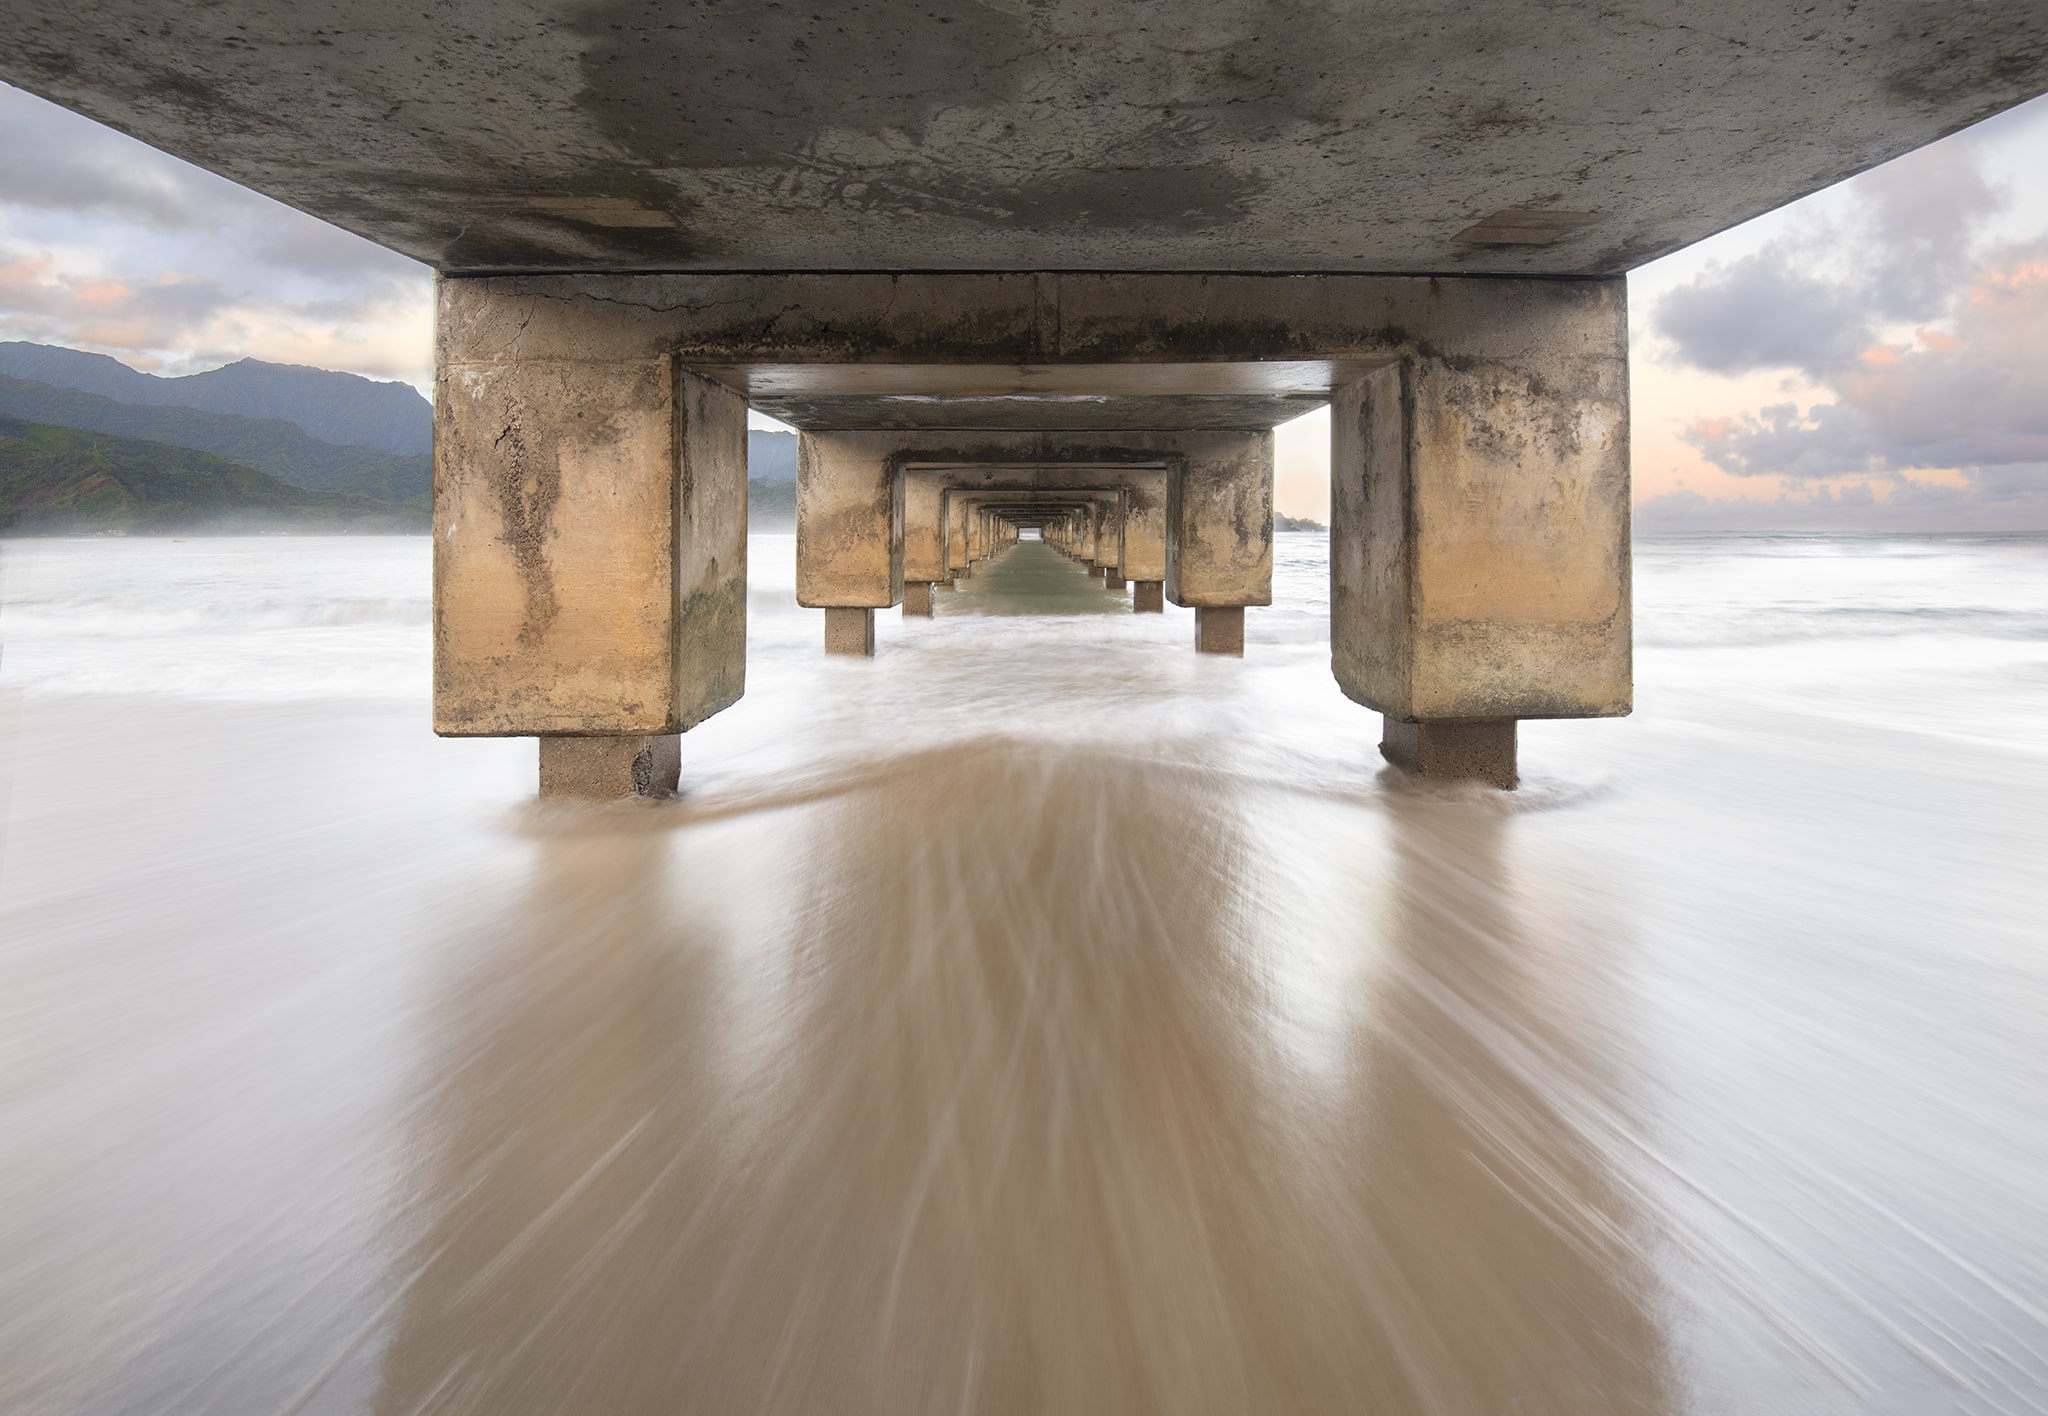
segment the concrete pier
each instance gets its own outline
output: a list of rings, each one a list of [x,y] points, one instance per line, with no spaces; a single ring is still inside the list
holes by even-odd
[[[905,581],[901,611],[905,617],[931,617],[933,613],[933,581]]]
[[[1508,791],[1519,785],[1517,765],[1517,728],[1515,720],[1407,722],[1383,717],[1383,738],[1379,749],[1388,762],[1410,773],[1438,779],[1476,781]]]
[[[1164,613],[1164,587],[1162,582],[1155,580],[1139,580],[1132,583],[1133,613]]]
[[[872,656],[875,651],[875,618],[873,609],[864,607],[835,607],[825,608],[824,633],[824,647],[827,655]]]
[[[1195,607],[1195,646],[1198,652],[1205,654],[1242,657],[1244,650],[1244,609],[1242,606]]]
[[[1127,587],[1127,582],[1124,576],[1112,568],[1105,573],[1105,589],[1122,591]]]
[[[607,800],[628,796],[669,796],[675,794],[679,780],[682,738],[677,734],[615,736],[541,736],[539,740],[539,794],[544,798]]]

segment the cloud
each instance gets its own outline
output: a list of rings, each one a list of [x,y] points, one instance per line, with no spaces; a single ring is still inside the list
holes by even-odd
[[[1760,369],[1791,367],[1817,378],[1851,358],[1871,341],[1874,321],[1871,309],[1838,283],[1803,271],[1789,243],[1775,243],[1725,266],[1716,266],[1667,295],[1654,312],[1653,329],[1671,341],[1680,360],[1712,374],[1733,375]]]
[[[1839,218],[1814,217],[1746,256],[1709,266],[1695,279],[1670,291],[1654,310],[1650,327],[1669,342],[1673,359],[1722,376],[1789,367],[1819,382],[1852,365],[1877,340],[1884,325],[1901,321],[1932,323],[1946,319],[1970,273],[1986,227],[2009,204],[2009,194],[1988,178],[1976,148],[1953,140],[1920,150],[1852,180],[1846,210]]]
[[[376,377],[418,378],[431,318],[425,289],[407,290],[375,282],[348,298],[299,302],[238,294],[217,280],[169,271],[145,281],[65,273],[47,253],[0,253],[0,338],[32,340],[109,353],[139,368],[181,372],[212,367],[245,357],[344,369]]]
[[[2004,247],[1975,270],[1954,303],[1953,333],[1920,328],[1908,343],[1874,343],[1831,376],[1833,402],[1816,402],[1802,412],[1794,403],[1768,405],[1750,414],[1697,419],[1683,434],[1712,464],[1739,476],[1775,475],[1800,480],[1856,476],[1891,476],[1911,470],[2030,466],[2048,463],[2048,239]]]
[[[247,357],[306,363],[427,385],[431,361],[431,273],[406,258],[18,90],[0,84],[0,338],[28,339],[109,353],[139,367],[186,373]]]
[[[1771,499],[1711,498],[1689,491],[1672,492],[1640,502],[1633,511],[1636,532],[1646,535],[1719,532],[1799,531],[1938,532],[2048,531],[2048,463],[1971,472],[1957,485],[1902,478],[1877,490],[1867,483],[1803,488]]]

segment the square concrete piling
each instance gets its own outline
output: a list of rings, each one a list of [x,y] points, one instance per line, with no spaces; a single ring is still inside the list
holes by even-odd
[[[1133,613],[1163,613],[1164,603],[1164,583],[1156,580],[1139,580],[1132,583]]]
[[[1518,785],[1517,754],[1517,726],[1515,720],[1406,722],[1384,716],[1380,752],[1387,761],[1408,772],[1427,778],[1474,781],[1511,791]]]
[[[1195,647],[1199,653],[1242,657],[1244,650],[1244,608],[1240,606],[1197,607],[1195,613]]]
[[[1111,568],[1105,575],[1105,588],[1112,590],[1123,590],[1127,588],[1127,583],[1123,575]]]
[[[834,655],[873,656],[875,649],[874,610],[866,607],[827,607],[825,611],[825,653]]]
[[[928,581],[906,581],[903,590],[902,612],[905,617],[931,617],[933,613],[933,583]]]
[[[650,735],[578,736],[547,735],[539,737],[539,793],[543,798],[607,800],[630,796],[658,797],[675,795],[679,781],[681,754],[679,733]]]

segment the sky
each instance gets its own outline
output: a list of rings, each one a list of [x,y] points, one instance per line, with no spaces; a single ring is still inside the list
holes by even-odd
[[[2048,96],[1635,271],[1629,277],[1635,509],[1638,530],[2048,530]],[[32,340],[103,352],[150,372],[183,375],[247,357],[345,370],[431,389],[431,278],[425,267],[25,93],[0,84],[0,340]],[[1327,412],[1319,412],[1279,430],[1277,506],[1288,515],[1328,516]]]

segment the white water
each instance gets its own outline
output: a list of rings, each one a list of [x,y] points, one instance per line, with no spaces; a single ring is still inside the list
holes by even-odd
[[[686,738],[682,803],[588,815],[534,812],[530,742],[440,742],[429,735],[427,540],[10,541],[0,560],[0,1410],[34,1412],[795,1409],[1980,1412],[2048,1410],[2048,868],[2048,540],[1980,537],[1649,540],[1636,549],[1638,714],[1623,722],[1526,724],[1521,794],[1409,790],[1376,759],[1377,721],[1329,680],[1322,542],[1281,536],[1273,608],[1249,612],[1244,662],[1196,659],[1187,612],[1136,618],[1111,594],[1078,589],[1055,616],[973,581],[929,623],[884,616],[874,662],[823,659],[818,616],[793,606],[790,538],[753,539],[748,697]]]

